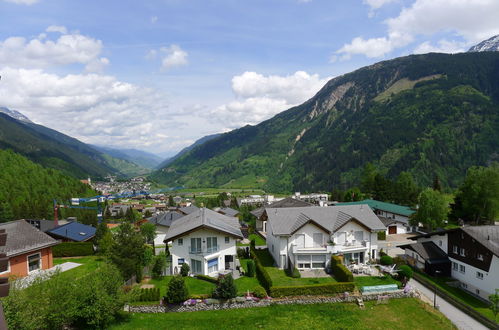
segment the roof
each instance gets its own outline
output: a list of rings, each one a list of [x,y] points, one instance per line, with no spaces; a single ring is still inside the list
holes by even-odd
[[[375,209],[384,211],[405,216],[409,217],[411,215],[416,212],[409,207],[380,201],[369,199],[365,199],[365,200],[353,202],[338,203],[337,205],[353,205],[368,204],[371,209],[375,210]]]
[[[383,224],[387,227],[390,225],[395,223],[399,223],[406,224],[406,222],[391,218],[389,218],[378,216],[378,217]]]
[[[183,217],[184,217],[184,215],[177,212],[171,211],[167,211],[169,212],[164,212],[147,219],[148,221],[149,222],[155,225],[165,226],[166,227],[170,227],[173,221],[174,221]]]
[[[343,205],[332,207],[319,207],[315,206],[307,207],[283,208],[267,208],[266,210],[271,229],[273,235],[291,235],[297,230],[307,223],[312,222],[332,233],[336,232],[348,222],[354,220],[358,222],[372,231],[376,231],[387,230],[383,224],[370,208],[364,205]]]
[[[36,228],[43,232],[45,232],[55,227],[56,225],[55,221],[51,220],[28,219],[23,219],[27,222]]]
[[[235,217],[241,212],[239,211],[229,207],[224,207],[226,208],[220,208],[217,212],[228,216]]]
[[[94,237],[96,230],[94,227],[77,222],[69,222],[69,223],[59,226],[51,230],[47,231],[47,233],[61,238],[65,238],[74,241],[79,242],[86,241]]]
[[[196,206],[192,205],[191,206],[178,208],[179,211],[187,215],[192,213],[200,209]]]
[[[412,250],[422,257],[422,258],[430,263],[435,263],[443,261],[448,261],[448,257],[446,253],[441,249],[432,241],[426,241],[428,242],[416,243],[399,246],[400,248],[404,248]]]
[[[165,242],[170,241],[178,237],[184,236],[190,232],[203,228],[207,228],[225,233],[238,238],[243,238],[240,228],[239,222],[237,218],[226,216],[206,208],[201,208],[190,214],[185,216],[178,220],[173,222],[165,237]]]
[[[58,244],[59,242],[54,239],[25,221],[26,220],[18,220],[0,224],[0,229],[5,229],[7,234],[7,238],[5,247],[0,248],[8,257],[26,253],[31,251],[38,250]]]
[[[302,207],[306,207],[313,206],[313,204],[297,199],[290,197],[289,197],[282,200],[274,202],[269,205],[261,207],[250,212],[252,214],[256,217],[259,218],[262,216],[266,208],[285,208]]]

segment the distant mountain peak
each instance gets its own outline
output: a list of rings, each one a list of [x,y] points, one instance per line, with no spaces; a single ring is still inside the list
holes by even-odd
[[[488,39],[483,41],[472,47],[467,51],[469,52],[476,52],[495,51],[499,51],[499,34]]]
[[[0,113],[4,113],[9,116],[13,118],[22,122],[28,123],[32,123],[32,121],[27,117],[21,113],[15,110],[12,110],[5,107],[0,107]]]

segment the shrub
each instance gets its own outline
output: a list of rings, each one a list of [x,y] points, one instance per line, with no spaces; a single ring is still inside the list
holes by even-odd
[[[251,259],[247,261],[247,271],[246,276],[250,277],[254,277],[255,275],[255,262]]]
[[[152,266],[151,273],[153,279],[159,278],[161,276],[166,265],[166,256],[164,252],[162,252],[156,256],[155,255],[152,262]]]
[[[261,286],[256,286],[253,290],[253,295],[258,298],[263,298],[267,297],[267,293],[263,287]]]
[[[184,277],[188,276],[190,269],[189,265],[187,263],[183,263],[180,270],[180,274]]]
[[[289,267],[285,269],[285,271],[286,275],[293,278],[301,278],[301,275],[299,271],[296,267],[290,268]]]
[[[392,265],[393,263],[393,258],[387,255],[385,255],[380,258],[380,264],[383,265]]]
[[[403,265],[406,265],[406,263],[405,259],[399,256],[393,258],[393,263],[397,265],[399,267]]]
[[[245,259],[246,257],[246,252],[244,248],[237,248],[237,257],[240,259]]]
[[[229,274],[224,276],[220,275],[218,281],[217,286],[214,291],[213,293],[213,297],[219,299],[228,299],[235,298],[237,295],[237,289],[231,274]]]
[[[168,303],[180,303],[186,300],[189,296],[187,287],[182,276],[177,275],[172,278],[168,284],[167,291],[165,299]]]
[[[336,256],[332,256],[331,259],[331,269],[333,274],[335,278],[338,282],[353,282],[353,275],[350,270],[349,270],[341,263],[341,259],[340,258]]]
[[[261,285],[264,287],[267,292],[270,292],[270,288],[272,287],[272,281],[270,276],[259,260],[257,255],[253,247],[250,251],[252,257],[255,263],[256,276]]]
[[[379,254],[380,257],[387,255],[383,250],[384,249],[380,249]]]
[[[64,257],[85,256],[94,255],[93,242],[64,242],[59,244],[52,247],[53,257]]]
[[[216,283],[214,284],[218,283],[218,279],[216,278],[205,275],[198,274],[200,275],[195,275],[195,277],[201,280],[208,281],[206,282]]]
[[[400,278],[404,283],[408,281],[413,275],[413,270],[407,265],[401,265],[399,269],[398,275]]]
[[[159,288],[148,288],[144,289],[140,289],[140,293],[139,293],[137,301],[142,301],[146,302],[153,301],[159,301],[160,299],[160,292]]]
[[[348,282],[343,282],[341,283],[333,283],[321,284],[298,286],[276,286],[271,288],[271,296],[276,298],[280,297],[289,296],[314,295],[330,294],[334,294],[353,291],[355,287],[354,283]]]
[[[250,244],[250,249],[255,249],[255,244],[256,246],[255,239],[251,239]]]
[[[380,240],[386,240],[386,231],[380,231],[382,232],[378,232],[377,235],[377,239]]]

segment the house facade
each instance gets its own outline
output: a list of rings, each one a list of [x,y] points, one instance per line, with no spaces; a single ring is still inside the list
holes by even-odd
[[[356,263],[364,263],[378,256],[377,232],[385,230],[384,226],[367,205],[351,205],[336,207],[308,207],[265,209],[268,217],[267,232],[267,246],[276,263],[279,268],[285,268],[294,266],[299,269],[323,269],[328,265],[331,255],[342,255],[345,264]]]
[[[167,211],[169,212],[164,212],[157,214],[152,217],[147,219],[148,222],[154,224],[156,228],[156,237],[154,240],[155,245],[162,245],[169,229],[172,223],[177,220],[183,217],[185,215],[178,212],[172,211]]]
[[[205,208],[201,208],[196,211],[173,222],[165,237],[164,242],[170,245],[170,253],[172,257],[171,264],[171,272],[174,274],[179,273],[182,264],[186,263],[189,265],[191,274],[201,274],[215,277],[221,274],[228,273],[235,270],[235,260],[237,257],[236,244],[237,240],[242,239],[243,236],[239,227],[239,222],[237,218],[229,217]]]
[[[4,229],[7,234],[6,244],[3,251],[8,259],[8,266],[6,271],[0,273],[0,276],[5,277],[9,276],[24,277],[40,270],[44,270],[53,267],[53,263],[52,246],[57,245],[57,241],[34,227],[30,224],[23,220],[18,220],[0,224],[0,229]]]
[[[256,230],[261,232],[265,234],[267,230],[267,220],[268,218],[265,212],[266,208],[281,208],[304,207],[314,206],[307,202],[297,199],[290,197],[280,200],[274,202],[269,205],[263,206],[252,211],[250,213],[257,218],[255,224]]]

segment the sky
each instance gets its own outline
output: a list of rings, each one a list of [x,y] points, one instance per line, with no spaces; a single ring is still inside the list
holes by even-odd
[[[54,129],[87,143],[122,148],[135,148],[168,157],[205,135],[227,131],[250,124],[254,125],[312,97],[329,79],[379,61],[407,55],[431,52],[455,53],[465,51],[472,45],[499,33],[499,0],[141,0],[0,0],[0,105],[19,111],[37,123]]]

